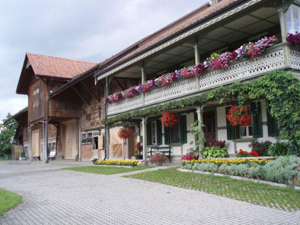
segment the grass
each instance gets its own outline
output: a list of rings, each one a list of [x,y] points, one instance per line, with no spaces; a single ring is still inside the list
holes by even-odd
[[[82,172],[99,174],[108,175],[116,174],[120,173],[124,173],[134,171],[142,170],[147,169],[152,167],[148,166],[136,166],[131,168],[119,167],[97,166],[86,166],[82,167],[77,167],[63,168],[66,170],[70,170]]]
[[[0,158],[0,161],[8,161],[9,159]]]
[[[18,204],[22,202],[22,197],[19,195],[15,193],[1,189],[0,190],[0,215],[2,216],[4,212],[11,209],[16,207]]]
[[[201,191],[238,200],[244,201],[258,205],[266,206],[283,210],[292,211],[300,210],[300,191],[286,188],[272,186],[265,184],[260,184],[252,182],[231,179],[231,178],[193,173],[178,172],[176,168],[170,168],[168,169],[164,169],[123,176],[126,177],[144,180],[188,189]]]

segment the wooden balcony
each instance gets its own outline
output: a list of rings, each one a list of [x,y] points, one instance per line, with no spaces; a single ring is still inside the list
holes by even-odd
[[[263,55],[249,60],[239,60],[232,64],[227,68],[223,70],[209,70],[203,73],[203,75],[200,79],[196,78],[189,78],[176,81],[169,85],[152,89],[152,90],[129,99],[123,99],[116,103],[108,104],[108,116],[112,116],[121,113],[150,106],[157,104],[161,104],[170,100],[173,100],[192,95],[220,86],[227,85],[236,82],[255,78],[276,69],[293,69],[293,73],[300,78],[300,72],[296,72],[300,69],[300,48],[294,48],[288,43],[282,43],[270,48],[265,51]]]

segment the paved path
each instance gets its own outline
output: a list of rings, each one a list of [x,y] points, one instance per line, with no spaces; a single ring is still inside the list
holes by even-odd
[[[43,163],[20,164],[4,162],[0,162],[0,187],[17,193],[23,196],[23,202],[14,209],[7,212],[0,219],[0,224],[39,224],[102,224],[152,224],[156,225],[163,224],[268,224],[300,224],[300,212],[292,213],[255,205],[197,191],[190,190],[139,180],[125,178],[120,175],[99,175],[63,170],[59,168],[77,165],[87,165],[91,163],[68,162],[43,164]]]

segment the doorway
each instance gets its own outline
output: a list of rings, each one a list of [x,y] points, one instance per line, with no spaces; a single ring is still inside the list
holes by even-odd
[[[205,127],[204,128],[204,135],[206,140],[204,146],[207,147],[211,147],[213,146],[213,142],[215,139],[216,138],[215,133],[215,112],[213,111],[203,112],[203,119]]]

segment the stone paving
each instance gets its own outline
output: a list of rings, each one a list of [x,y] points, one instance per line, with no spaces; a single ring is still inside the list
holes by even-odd
[[[0,162],[0,188],[12,191],[22,195],[24,201],[15,208],[5,213],[0,219],[0,225],[17,224],[81,224],[156,224],[232,224],[300,224],[300,211],[293,213],[247,203],[197,191],[190,190],[139,180],[121,177],[125,174],[107,175],[90,174],[60,169],[64,167],[80,165],[91,165],[87,162],[67,162],[46,164],[37,162],[28,164],[20,164],[4,162]],[[134,171],[138,173],[144,171]]]

